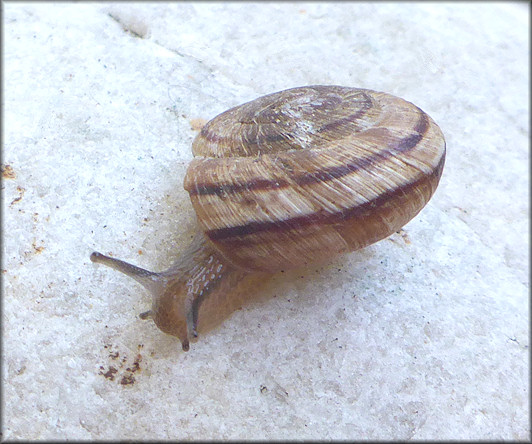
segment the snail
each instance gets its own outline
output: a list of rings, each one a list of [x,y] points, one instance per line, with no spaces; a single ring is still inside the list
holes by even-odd
[[[152,309],[140,315],[142,319],[152,318],[160,330],[179,339],[185,352],[189,349],[189,342],[197,340],[199,327],[206,326],[223,311],[228,297],[241,303],[253,293],[261,280],[277,272],[325,261],[336,256],[365,247],[394,233],[418,214],[435,192],[443,170],[446,146],[443,134],[437,124],[420,108],[398,97],[370,90],[338,86],[309,86],[289,89],[264,96],[226,111],[207,122],[193,142],[192,149],[194,156],[186,172],[184,187],[188,192],[197,218],[198,232],[179,260],[169,269],[159,273],[151,272],[122,261],[94,252],[89,259],[116,269],[135,279],[153,294]]]

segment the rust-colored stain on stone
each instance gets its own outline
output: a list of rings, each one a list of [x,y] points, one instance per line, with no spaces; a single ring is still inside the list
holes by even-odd
[[[1,166],[2,178],[5,179],[14,179],[16,178],[16,174],[12,167],[8,164],[7,165],[3,165]]]
[[[112,349],[116,348],[111,344],[106,344],[103,348],[108,350],[108,358],[114,361],[113,365],[107,365],[107,371],[104,365],[100,365],[98,374],[103,376],[110,381],[117,379],[120,385],[133,385],[136,381],[134,374],[141,371],[140,363],[142,360],[142,355],[138,353],[131,364],[128,364],[128,359],[126,355],[121,356],[120,352]],[[144,346],[139,343],[138,348],[139,352]]]
[[[19,194],[19,196],[15,198],[15,199],[11,201],[10,206],[11,206],[17,203],[22,200],[26,190],[22,187],[21,186],[17,186],[17,190]]]

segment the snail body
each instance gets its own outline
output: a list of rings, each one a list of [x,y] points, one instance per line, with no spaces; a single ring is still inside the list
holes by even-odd
[[[91,254],[91,260],[111,266],[133,277],[154,294],[152,310],[141,317],[152,317],[160,330],[180,338],[184,351],[189,349],[189,341],[197,337],[198,326],[207,325],[230,295],[245,300],[255,283],[273,273],[318,262],[367,246],[392,234],[418,214],[434,193],[441,177],[445,159],[445,142],[441,130],[429,116],[413,104],[394,96],[369,90],[335,86],[307,86],[274,93],[233,108],[217,116],[206,124],[193,142],[192,150],[195,157],[188,167],[184,182],[197,216],[199,230],[194,240],[177,264],[165,272],[153,273],[98,253]]]

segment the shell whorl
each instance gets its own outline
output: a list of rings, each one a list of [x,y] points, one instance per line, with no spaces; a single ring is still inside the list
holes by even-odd
[[[185,188],[189,193],[201,227],[212,244],[230,263],[245,270],[273,272],[302,265],[363,247],[390,235],[410,220],[425,206],[437,187],[445,159],[445,141],[439,128],[429,116],[413,104],[394,96],[369,90],[332,86],[309,86],[274,93],[228,110],[207,123],[193,143],[194,160],[190,164],[185,179]]]

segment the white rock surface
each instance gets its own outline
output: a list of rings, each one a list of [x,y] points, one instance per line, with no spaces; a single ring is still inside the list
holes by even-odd
[[[4,9],[3,291],[3,439],[92,440],[131,439],[485,439],[530,440],[529,414],[528,195],[529,80],[528,11],[527,4],[201,3],[128,3],[6,3]],[[186,230],[193,222],[190,203],[182,185],[197,119],[209,119],[227,108],[277,90],[309,84],[338,84],[386,91],[413,102],[433,116],[447,137],[448,157],[440,187],[428,206],[397,235],[325,266],[279,277],[264,289],[264,300],[243,308],[183,354],[177,340],[160,332],[153,323],[137,319],[151,304],[145,290],[125,277],[89,261],[90,252],[97,249],[151,269],[162,270],[186,241]]]

